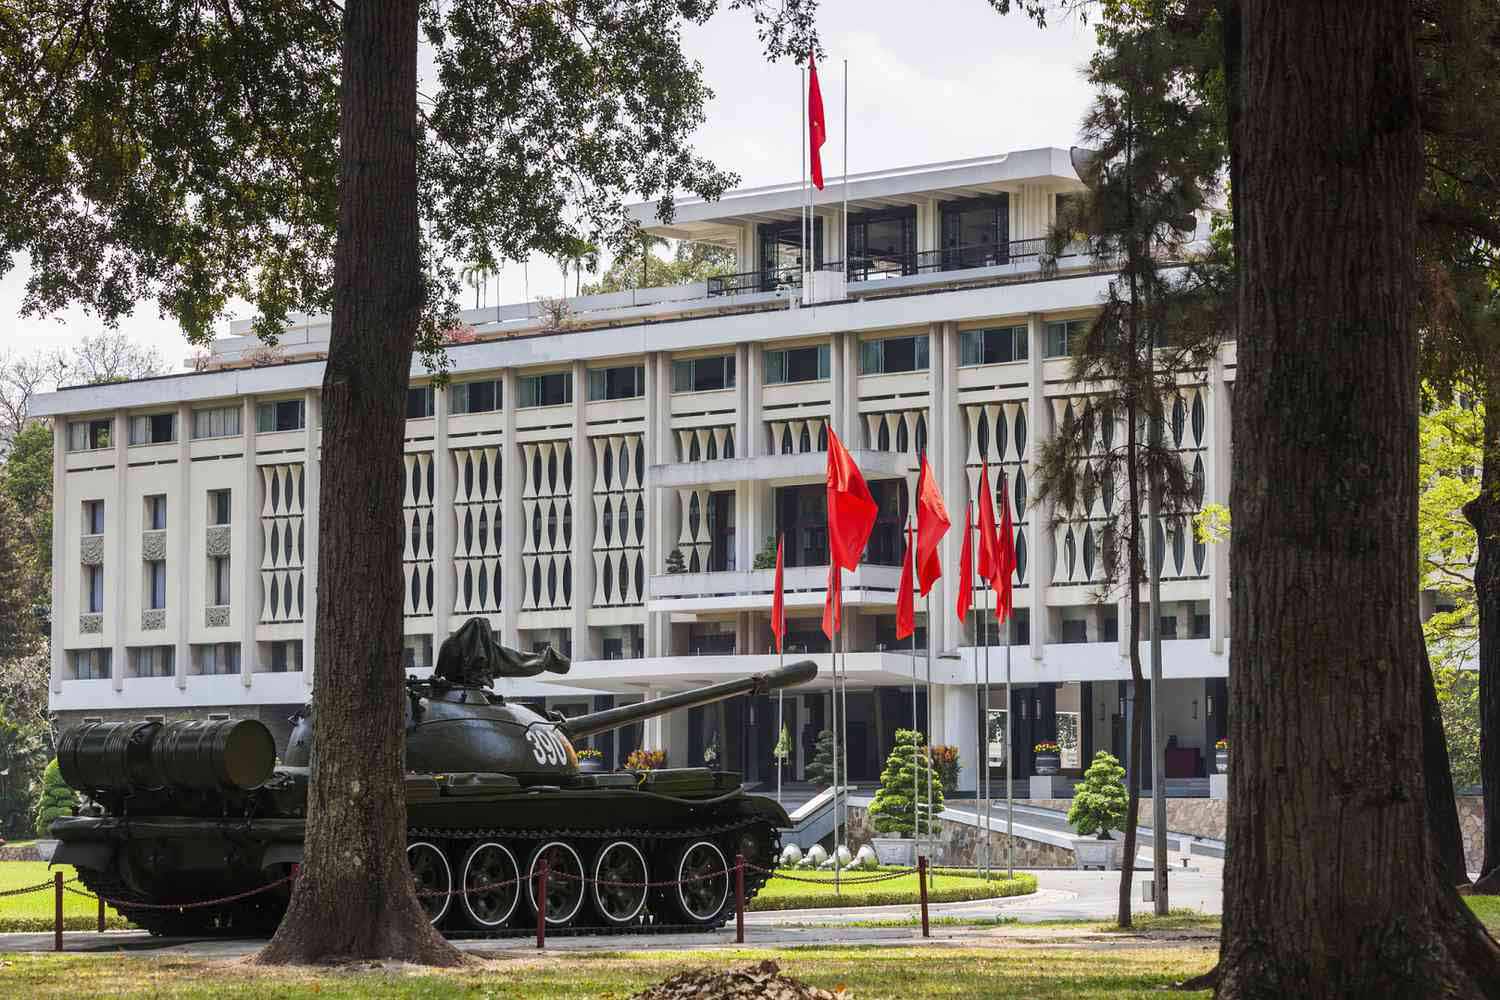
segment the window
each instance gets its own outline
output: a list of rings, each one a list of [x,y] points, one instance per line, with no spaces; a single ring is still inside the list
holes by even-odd
[[[299,672],[302,668],[302,642],[297,640],[271,642],[271,672]]]
[[[70,422],[68,426],[68,451],[100,450],[111,447],[111,422],[108,418],[91,420]]]
[[[1067,320],[1046,323],[1046,357],[1058,357],[1071,355],[1078,347],[1087,329],[1088,321],[1084,320]]]
[[[100,500],[85,500],[83,504],[83,533],[87,535],[100,534],[104,532],[105,521],[104,516],[104,502]]]
[[[208,523],[212,526],[229,525],[231,517],[231,490],[227,489],[208,490]]]
[[[145,530],[164,530],[166,526],[167,498],[164,494],[146,496],[144,500]]]
[[[1008,263],[1009,240],[1008,195],[1001,194],[996,196],[962,200],[943,204],[941,210],[941,233],[943,266],[948,269],[982,267]]]
[[[621,660],[625,658],[624,653],[624,640],[620,637],[605,637],[603,640],[603,659],[608,660]]]
[[[637,365],[588,370],[589,382],[588,399],[592,401],[636,398],[644,395],[644,366]]]
[[[1065,619],[1060,622],[1060,632],[1059,641],[1063,643],[1087,643],[1087,622],[1083,619]]]
[[[450,395],[451,411],[456,414],[491,412],[501,408],[503,401],[500,381],[491,379],[453,384],[449,389]],[[411,416],[410,405],[408,415]]]
[[[860,213],[851,217],[848,232],[850,251],[850,279],[857,281],[876,277],[916,273],[917,260],[916,241],[916,208],[910,207],[884,211]]]
[[[175,414],[171,413],[131,416],[129,424],[129,445],[137,445],[168,443],[175,440]]]
[[[804,264],[802,249],[803,243],[803,223],[800,219],[785,222],[759,225],[761,275],[761,291],[773,291],[779,288],[799,285]],[[817,217],[814,228],[813,260],[815,267],[821,267],[823,260],[823,220]]]
[[[300,399],[292,399],[259,404],[257,408],[257,432],[278,432],[299,430],[305,426],[304,400]]]
[[[867,375],[925,370],[929,369],[929,336],[924,334],[915,336],[887,338],[880,340],[862,341],[860,345],[860,356],[861,374]]]
[[[231,601],[231,562],[228,556],[210,557],[208,579],[210,606],[228,606]]]
[[[86,591],[85,598],[86,613],[93,614],[102,614],[103,610],[104,577],[102,565],[90,565],[86,567],[84,582]]]
[[[830,378],[830,347],[826,344],[800,348],[764,351],[765,381],[767,385],[821,380]]]
[[[194,646],[197,673],[201,675],[221,675],[236,674],[240,672],[240,646],[236,643],[218,643]]]
[[[159,610],[166,608],[166,564],[164,560],[152,560],[146,562],[146,607],[151,610]]]
[[[977,330],[960,331],[960,365],[964,366],[1022,361],[1028,359],[1028,328],[1023,325]]]
[[[238,405],[194,410],[192,436],[196,439],[238,436],[241,432],[241,410]]]
[[[130,649],[130,675],[134,677],[170,677],[174,675],[174,647],[169,645],[138,647]]]
[[[1177,625],[1178,619],[1176,615],[1165,615],[1160,617],[1159,622],[1159,633],[1162,640],[1173,640],[1177,639]]]
[[[570,372],[558,372],[549,374],[519,377],[518,382],[518,408],[525,408],[568,404],[572,402],[572,381]]]
[[[431,635],[408,635],[403,638],[403,668],[408,670],[417,669],[427,669],[433,667],[433,640]]]
[[[673,392],[678,393],[719,390],[734,387],[736,383],[736,359],[734,355],[677,360],[673,362]]]
[[[101,680],[110,678],[111,658],[111,650],[106,648],[78,650],[71,651],[70,655],[72,662],[72,675],[74,679],[85,680]]]
[[[428,418],[434,416],[434,392],[431,385],[409,387],[407,395],[406,416],[408,420]]]

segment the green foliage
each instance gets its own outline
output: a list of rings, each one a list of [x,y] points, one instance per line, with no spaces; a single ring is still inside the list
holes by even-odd
[[[687,569],[685,559],[680,549],[674,548],[668,555],[666,559],[665,568],[667,574],[673,575],[685,573]]]
[[[58,817],[71,815],[77,804],[77,795],[63,780],[58,762],[55,758],[46,765],[43,775],[41,795],[37,801],[35,830],[39,837],[50,837],[50,823]]]
[[[735,256],[732,250],[709,244],[680,241],[676,244],[671,259],[665,260],[655,253],[655,248],[667,242],[657,237],[648,237],[620,251],[598,281],[582,285],[582,294],[595,294],[702,282],[712,276],[732,273],[735,265]]]
[[[752,568],[756,570],[774,569],[776,564],[777,543],[775,537],[768,537],[754,557]]]
[[[1128,796],[1124,785],[1125,771],[1116,758],[1107,752],[1098,751],[1085,773],[1083,782],[1075,788],[1074,797],[1067,819],[1081,837],[1096,834],[1101,839],[1110,839],[1109,831],[1122,829],[1127,818]]]
[[[1437,610],[1423,625],[1435,672],[1445,668],[1456,668],[1477,654],[1478,626],[1471,574],[1477,555],[1478,537],[1462,508],[1478,496],[1481,484],[1476,473],[1482,463],[1485,412],[1482,405],[1464,406],[1454,402],[1439,406],[1432,392],[1426,392],[1428,406],[1419,419],[1419,477],[1418,548],[1423,576],[1421,587],[1436,591],[1450,608]]]
[[[780,764],[790,759],[792,748],[791,737],[789,727],[784,723],[772,752],[773,758]]]
[[[930,749],[931,756],[936,773],[942,784],[944,796],[951,797],[956,794],[960,763],[959,747],[950,745],[933,745]]]
[[[943,811],[943,784],[933,772],[929,753],[921,733],[906,729],[897,729],[895,742],[881,776],[881,784],[868,811],[876,832],[927,835],[936,827],[934,816]],[[930,801],[928,794],[929,785],[932,791]]]
[[[824,786],[832,786],[834,778],[833,732],[825,729],[817,735],[812,759],[805,766],[805,781]]]
[[[1192,520],[1196,540],[1205,544],[1215,544],[1228,540],[1231,529],[1231,515],[1229,506],[1217,503],[1205,503]]]
[[[1433,672],[1454,786],[1459,790],[1482,784],[1480,749],[1479,678],[1478,671],[1434,666]]]

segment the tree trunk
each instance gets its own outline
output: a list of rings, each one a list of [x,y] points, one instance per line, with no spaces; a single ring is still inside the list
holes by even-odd
[[[1232,502],[1234,508],[1230,741],[1234,749],[1218,997],[1500,997],[1500,949],[1438,873],[1427,825],[1421,737],[1421,648],[1416,588],[1417,428],[1415,205],[1423,178],[1410,5],[1393,0],[1344,5],[1244,0],[1242,184],[1236,196],[1242,243]]]
[[[1452,778],[1452,773],[1437,693],[1424,638],[1421,646],[1422,753],[1429,831],[1434,841],[1435,859],[1443,883],[1450,886],[1467,886],[1469,882]]]
[[[317,693],[304,862],[281,927],[257,959],[263,963],[312,963],[354,958],[390,958],[429,964],[460,964],[463,957],[433,929],[415,894],[406,859],[406,812],[403,789],[403,708],[400,514],[404,408],[413,346],[423,302],[419,249],[416,158],[417,0],[345,0],[339,208],[331,337],[322,394],[322,474],[318,502],[318,546],[320,587],[316,604],[315,688]]]
[[[1480,765],[1484,805],[1483,856],[1479,880],[1474,884],[1474,892],[1500,895],[1500,546],[1494,532],[1500,529],[1500,386],[1491,378],[1485,388],[1485,407],[1480,494],[1465,507],[1465,515],[1476,530],[1477,550],[1474,581],[1479,637],[1479,687]]]
[[[1131,531],[1126,541],[1129,546],[1127,562],[1129,623],[1129,658],[1131,673],[1127,703],[1130,709],[1130,732],[1126,766],[1126,778],[1128,799],[1121,857],[1121,871],[1118,898],[1117,923],[1120,928],[1132,927],[1131,890],[1136,857],[1138,850],[1137,836],[1144,727],[1138,704],[1139,693],[1145,688],[1139,647],[1141,556],[1141,518],[1137,453],[1138,431],[1137,409],[1132,402],[1126,406],[1127,438],[1126,446],[1128,503]],[[1130,333],[1133,357],[1137,324],[1132,310]]]

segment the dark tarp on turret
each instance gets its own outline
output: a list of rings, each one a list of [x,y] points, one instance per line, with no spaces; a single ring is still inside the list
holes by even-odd
[[[473,617],[463,624],[458,631],[443,642],[433,675],[454,684],[471,685],[488,685],[495,677],[532,677],[544,672],[564,674],[570,670],[570,661],[550,646],[537,654],[525,654],[502,645],[496,639],[488,621],[481,617]]]

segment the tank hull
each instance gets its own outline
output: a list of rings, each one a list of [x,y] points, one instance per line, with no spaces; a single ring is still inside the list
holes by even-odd
[[[639,775],[629,772],[578,777],[614,787],[524,787],[502,774],[410,775],[407,784],[409,860],[433,922],[447,935],[502,935],[535,931],[534,872],[544,856],[555,873],[548,890],[549,927],[555,933],[714,930],[733,915],[733,874],[714,875],[732,866],[737,853],[757,867],[770,868],[779,851],[779,830],[789,824],[786,814],[773,799],[745,793],[735,774],[693,768]],[[162,812],[153,815],[67,817],[54,822],[53,833],[60,841],[54,861],[75,865],[89,889],[122,902],[121,914],[161,936],[214,933],[268,937],[281,919],[291,889],[288,883],[224,905],[180,910],[156,908],[236,895],[284,880],[301,861],[305,821],[299,814],[224,818]],[[284,767],[278,771],[280,810],[293,813],[305,787],[305,770]],[[585,884],[579,877],[607,882],[673,882],[696,875],[711,877],[659,890]],[[753,897],[765,876],[747,869],[746,894]],[[686,792],[673,795],[643,787],[642,782]]]

